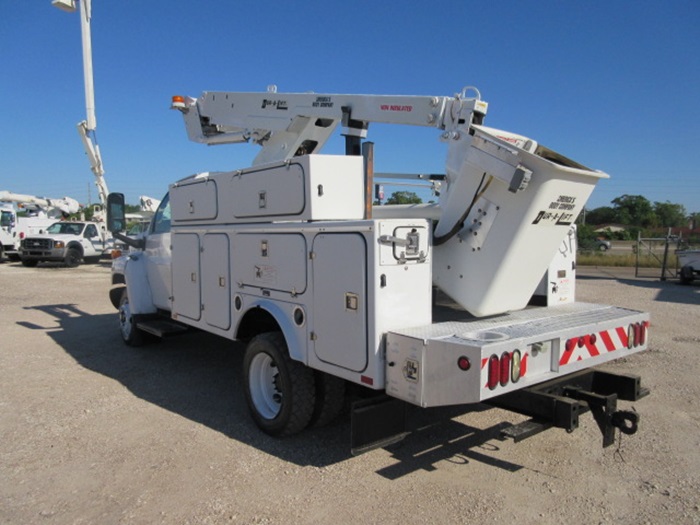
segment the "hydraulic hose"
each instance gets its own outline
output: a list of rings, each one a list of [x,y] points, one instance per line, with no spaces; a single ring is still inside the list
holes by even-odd
[[[473,207],[486,191],[493,180],[493,176],[489,176],[488,180],[483,184],[488,174],[484,173],[478,187],[470,204],[460,218],[446,234],[439,236],[433,238],[433,245],[438,246],[442,245],[456,235],[464,226],[464,222],[470,213]]]

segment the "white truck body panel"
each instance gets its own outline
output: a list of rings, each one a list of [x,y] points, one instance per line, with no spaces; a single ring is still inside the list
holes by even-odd
[[[700,268],[700,250],[677,250],[676,254],[678,258],[679,264],[681,267],[685,266],[689,266],[695,269]]]
[[[560,246],[542,279],[536,289],[531,304],[537,304],[541,306],[553,306],[575,302],[576,282],[576,263],[577,241],[576,228],[574,224],[570,229],[568,234]]]
[[[304,316],[300,322],[288,322],[290,352],[309,366],[376,388],[384,388],[383,336],[392,329],[423,325],[431,322],[431,259],[408,256],[380,237],[390,234],[398,238],[418,234],[420,247],[428,254],[430,231],[429,222],[421,219],[401,220],[382,220],[313,222],[300,224],[282,223],[173,227],[172,277],[173,281],[172,317],[180,322],[235,339],[239,322],[252,307],[260,307],[293,321],[297,310]]]
[[[174,213],[173,224],[193,224],[199,222],[211,224],[249,223],[292,220],[298,221],[321,220],[357,220],[363,217],[364,208],[363,163],[361,157],[351,157],[327,155],[309,155],[282,162],[278,162],[230,172],[206,173],[182,180],[172,186],[170,192]]]

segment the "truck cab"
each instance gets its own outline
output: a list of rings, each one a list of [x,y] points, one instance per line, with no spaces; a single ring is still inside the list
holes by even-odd
[[[19,253],[22,264],[27,267],[35,267],[40,262],[63,262],[69,267],[76,267],[82,262],[97,262],[103,255],[108,247],[101,224],[90,222],[58,221],[47,228],[45,233],[26,237],[21,241]]]
[[[0,262],[4,261],[5,256],[8,251],[15,251],[16,233],[16,214],[13,208],[9,207],[0,207]]]

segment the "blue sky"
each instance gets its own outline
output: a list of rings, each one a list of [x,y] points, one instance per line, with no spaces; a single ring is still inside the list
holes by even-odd
[[[577,161],[610,174],[612,179],[599,183],[587,207],[604,206],[621,194],[643,195],[651,201],[682,203],[688,212],[700,212],[700,171],[697,160],[700,143],[700,1],[685,1],[448,1],[258,2],[214,0],[93,0],[93,50],[98,138],[110,191],[123,191],[131,204],[142,194],[160,198],[169,183],[198,171],[230,170],[248,166],[258,149],[250,144],[210,147],[188,142],[180,113],[168,109],[172,94],[196,96],[206,90],[261,91],[276,83],[280,92],[355,93],[425,95],[452,95],[468,84],[477,86],[490,108],[485,124],[526,135]],[[85,118],[79,16],[52,8],[50,0],[0,0],[0,189],[49,197],[70,196],[84,203],[98,197],[75,125]],[[435,129],[370,126],[369,136],[375,143],[376,171],[443,173],[446,152]],[[324,152],[342,153],[342,142],[332,141]]]

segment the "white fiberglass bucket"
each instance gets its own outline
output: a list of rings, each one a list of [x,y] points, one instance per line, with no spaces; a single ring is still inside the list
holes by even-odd
[[[433,282],[474,316],[482,317],[521,309],[526,306],[570,228],[583,208],[597,182],[609,175],[585,167],[537,144],[528,138],[474,125],[475,132],[467,149],[452,166],[448,165],[448,196],[441,202],[442,214],[435,231],[433,258]]]

